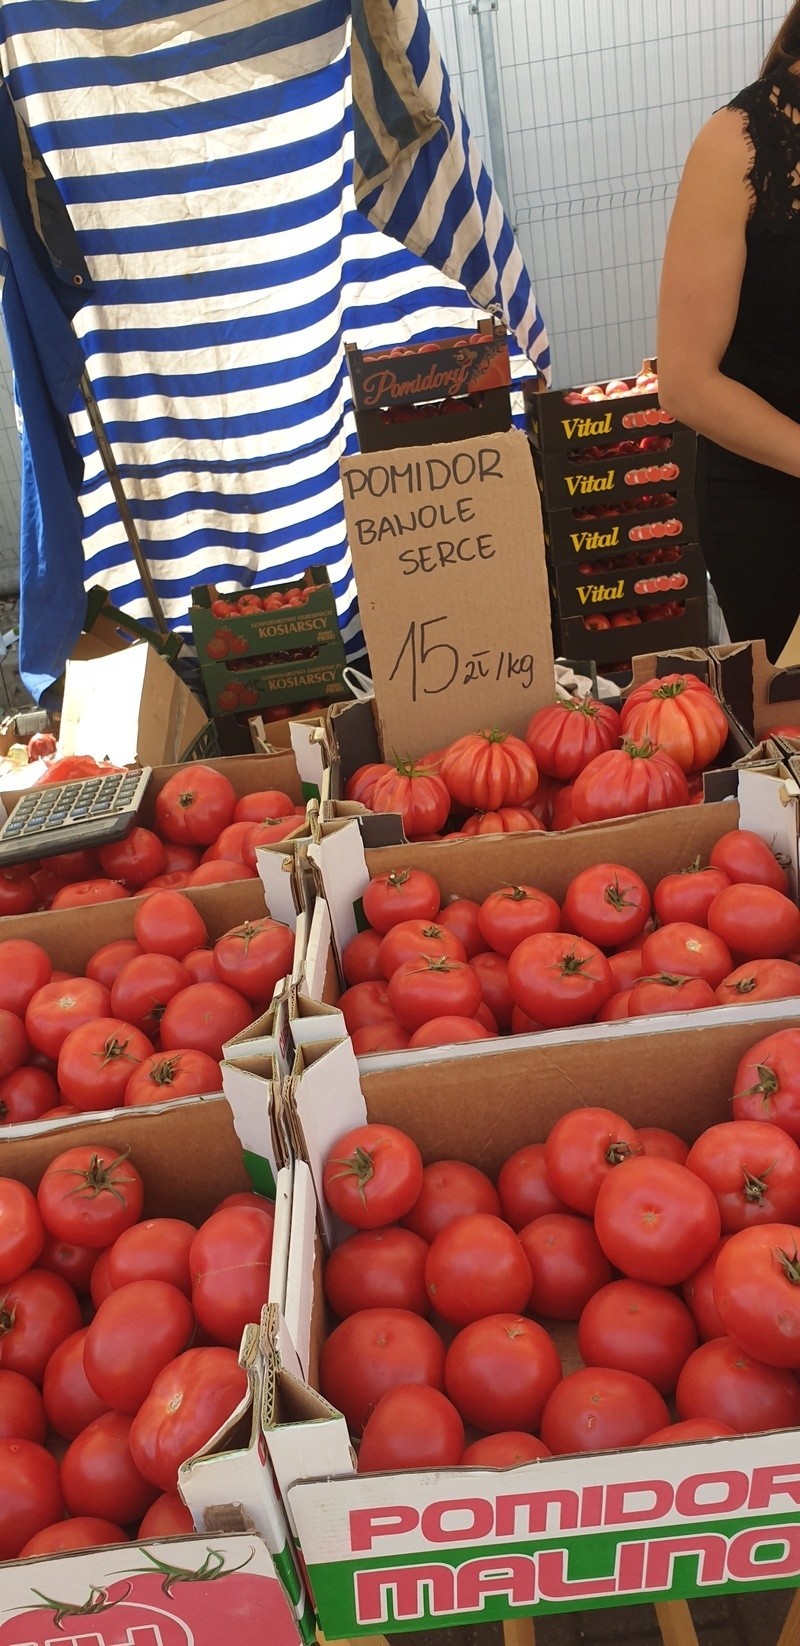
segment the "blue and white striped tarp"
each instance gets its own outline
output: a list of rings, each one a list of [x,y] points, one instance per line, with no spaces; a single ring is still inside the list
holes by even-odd
[[[296,576],[311,562],[328,565],[346,640],[357,653],[360,635],[338,474],[339,457],[355,445],[343,344],[350,339],[365,348],[473,329],[476,304],[503,312],[527,357],[548,372],[547,339],[514,238],[451,91],[420,0],[352,0],[324,0],[168,0],[92,0],[0,0],[0,69],[59,186],[94,285],[74,323],[137,526],[169,624],[186,629],[190,590],[201,581],[229,587]],[[81,498],[86,584],[104,583],[119,605],[146,619],[148,609],[85,411],[77,410],[72,420],[85,468]],[[30,679],[47,673],[40,658],[25,658],[24,589],[22,659]],[[49,672],[57,676],[64,659],[54,655]]]

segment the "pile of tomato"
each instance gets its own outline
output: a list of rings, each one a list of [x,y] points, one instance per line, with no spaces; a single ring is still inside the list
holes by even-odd
[[[226,1424],[247,1393],[247,1378],[237,1359],[244,1326],[258,1321],[267,1296],[274,1207],[253,1193],[230,1195],[199,1227],[167,1216],[141,1220],[146,1185],[129,1156],[102,1144],[83,1144],[55,1157],[41,1178],[36,1194],[17,1180],[0,1177],[0,1561],[144,1538],[191,1533],[193,1520],[178,1493],[178,1468]]]
[[[438,883],[427,871],[411,868],[373,876],[364,892],[363,909],[369,925],[348,943],[341,958],[347,986],[339,1001],[357,1055],[429,1046],[673,1012],[800,996],[800,912],[790,896],[787,875],[765,842],[749,831],[737,829],[716,841],[707,867],[696,861],[684,871],[663,876],[651,895],[643,878],[623,864],[603,861],[579,872],[569,884],[562,905],[535,885],[502,885],[480,902],[460,897],[442,905]]]
[[[288,927],[265,916],[234,927],[211,945],[202,916],[183,891],[154,891],[137,907],[133,937],[104,944],[89,958],[83,978],[55,970],[41,945],[23,938],[0,941],[0,1125],[64,1118],[67,1114],[149,1104],[221,1090],[220,1061],[224,1044],[251,1024],[269,1005],[277,982],[291,970],[295,939]]]
[[[156,797],[152,829],[135,825],[125,838],[93,850],[75,851],[0,869],[0,917],[26,914],[42,908],[85,907],[158,889],[208,885],[257,878],[256,847],[282,840],[299,829],[306,811],[281,790],[269,789],[238,797],[228,778],[213,767],[191,763],[170,778]]]
[[[318,591],[314,584],[293,587],[283,590],[269,589],[262,594],[249,590],[240,595],[220,596],[211,603],[210,609],[212,616],[223,619],[293,609],[306,605],[311,596]]]
[[[583,823],[690,804],[702,800],[702,772],[720,755],[728,736],[728,723],[718,700],[708,686],[693,675],[673,675],[643,683],[626,697],[621,713],[592,698],[563,699],[535,714],[523,739],[491,728],[469,734],[415,762],[371,763],[356,770],[346,787],[346,797],[374,812],[400,813],[408,840],[451,839],[479,834],[564,829]]]
[[[342,1137],[323,1168],[328,1205],[354,1231],[327,1258],[324,1291],[338,1322],[322,1347],[320,1390],[344,1415],[357,1446],[359,1472],[472,1465],[503,1467],[545,1457],[796,1427],[800,1419],[800,1029],[776,1032],[750,1048],[734,1076],[732,1118],[705,1130],[690,1147],[671,1130],[635,1127],[604,1107],[573,1110],[557,1121],[544,1144],[532,1143],[509,1156],[494,1182],[475,1166],[451,1159],[425,1165],[413,1138],[389,1125],[368,1123]],[[580,1369],[563,1372],[564,1323],[576,1323]]]

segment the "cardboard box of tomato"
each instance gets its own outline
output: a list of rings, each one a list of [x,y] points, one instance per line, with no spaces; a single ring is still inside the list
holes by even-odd
[[[699,549],[695,545],[680,543],[667,545],[661,542],[648,549],[620,553],[599,559],[591,558],[550,565],[550,586],[554,609],[563,628],[569,619],[585,619],[601,613],[613,619],[616,614],[634,612],[641,618],[642,611],[706,597],[706,567]]]
[[[224,715],[282,704],[314,700],[333,701],[344,695],[342,676],[345,659],[333,592],[326,567],[309,567],[299,580],[223,595],[211,584],[193,589],[190,619],[212,715]]]
[[[282,1103],[294,1146],[304,1152],[310,1170],[294,1172],[285,1306],[302,1325],[297,1348],[304,1380],[267,1335],[271,1395],[265,1430],[270,1457],[303,1557],[320,1622],[328,1639],[401,1631],[800,1585],[800,1429],[710,1440],[554,1457],[508,1470],[468,1467],[357,1475],[345,1421],[320,1394],[319,1358],[329,1326],[322,1292],[321,1217],[329,1248],[342,1237],[321,1194],[321,1166],[346,1130],[367,1120],[394,1124],[414,1139],[426,1163],[448,1158],[466,1162],[492,1177],[515,1150],[546,1139],[556,1120],[576,1109],[601,1104],[638,1126],[668,1127],[690,1143],[708,1126],[728,1120],[735,1069],[761,1033],[740,1019],[702,1029],[685,1021],[585,1045],[567,1042],[556,1057],[545,1047],[511,1048],[489,1062],[484,1054],[359,1076],[349,1041],[300,1057]],[[565,1371],[581,1366],[573,1328],[553,1329]],[[798,1013],[785,1012],[773,1027],[797,1028]]]
[[[366,351],[348,343],[346,349],[360,450],[364,453],[442,441],[454,441],[508,430],[511,426],[511,371],[506,331],[497,321],[486,318],[475,333],[458,335],[447,339]]]
[[[5,1646],[47,1646],[54,1640],[91,1640],[93,1646],[120,1646],[122,1640],[173,1646],[221,1638],[234,1627],[238,1646],[260,1646],[266,1632],[275,1646],[292,1646],[314,1638],[314,1621],[299,1573],[286,1518],[267,1463],[262,1428],[266,1373],[257,1324],[245,1331],[239,1360],[247,1375],[246,1394],[228,1422],[180,1472],[180,1492],[196,1527],[192,1535],[151,1538],[0,1564],[0,1638]],[[246,1190],[250,1183],[226,1103],[221,1097],[166,1104],[163,1108],[89,1117],[70,1127],[26,1128],[25,1135],[0,1134],[0,1175],[13,1177],[34,1191],[46,1169],[64,1150],[84,1144],[105,1145],[135,1163],[145,1185],[144,1217],[174,1217],[199,1225],[228,1194]],[[276,1260],[275,1297],[285,1295],[285,1260]]]
[[[540,379],[523,385],[529,436],[541,453],[563,452],[604,441],[623,440],[666,431],[677,433],[686,428],[660,407],[656,361],[645,360],[639,373],[610,381],[566,389],[545,389]]]
[[[634,430],[625,440],[601,440],[556,453],[544,454],[537,451],[535,464],[537,479],[552,529],[561,522],[560,516],[577,509],[635,501],[665,491],[675,494],[677,506],[688,508],[694,518],[693,493],[696,452],[695,436],[687,430],[660,429],[643,433]]]
[[[602,613],[562,619],[554,614],[555,645],[563,657],[588,656],[595,662],[599,671],[615,675],[625,672],[642,646],[643,631],[650,642],[663,650],[707,646],[709,634],[708,603],[705,592],[699,597],[648,603],[634,596],[636,604],[617,614],[621,622],[615,623],[613,614]]]
[[[652,493],[626,503],[578,506],[554,516],[544,515],[544,535],[548,561],[551,567],[574,566],[577,560],[605,561],[621,554],[647,554],[662,545],[667,548],[680,544],[696,544],[697,532],[694,500],[685,494],[680,502],[675,491]]]

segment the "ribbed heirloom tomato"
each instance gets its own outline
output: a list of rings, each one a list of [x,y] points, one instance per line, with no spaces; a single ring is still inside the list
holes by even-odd
[[[329,1205],[336,1215],[353,1227],[366,1229],[397,1221],[409,1212],[417,1200],[423,1185],[423,1167],[420,1152],[411,1138],[394,1127],[369,1123],[345,1133],[325,1163],[323,1174],[324,1192]]]
[[[399,761],[384,774],[378,776],[371,788],[369,804],[370,810],[381,813],[400,813],[406,837],[411,840],[436,834],[446,823],[451,807],[450,794],[441,777],[408,761]]]
[[[585,767],[571,787],[571,805],[578,822],[588,822],[687,805],[689,798],[686,776],[675,761],[648,741],[638,744],[626,741],[620,750],[613,749],[600,754]]]
[[[695,676],[674,674],[646,682],[632,691],[624,703],[621,718],[623,734],[637,742],[649,739],[670,754],[685,772],[702,770],[710,764],[721,751],[728,737],[728,724],[721,706],[709,687]]]
[[[567,783],[571,782],[597,754],[611,748],[618,742],[621,731],[620,717],[614,709],[590,697],[562,699],[538,711],[529,724],[525,739],[534,754],[540,773]]]
[[[474,812],[461,826],[459,834],[464,837],[486,834],[497,834],[539,832],[544,831],[544,824],[530,808],[505,806],[495,810]]]
[[[507,732],[485,729],[457,740],[446,750],[439,771],[452,798],[470,811],[492,811],[504,806],[525,806],[534,796],[538,782],[538,770],[534,757],[526,743]]]

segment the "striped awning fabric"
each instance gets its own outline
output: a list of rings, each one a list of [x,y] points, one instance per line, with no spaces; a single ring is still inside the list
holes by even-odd
[[[547,339],[514,238],[455,100],[420,0],[314,0],[168,0],[72,0],[0,0],[0,68],[17,111],[31,130],[58,186],[91,278],[91,293],[73,320],[160,599],[171,626],[186,628],[191,588],[207,580],[229,587],[296,576],[312,562],[328,565],[346,639],[354,655],[361,644],[338,472],[339,456],[355,447],[343,342],[369,347],[472,329],[478,304],[504,314],[528,360],[548,373]],[[86,584],[101,582],[137,617],[148,611],[85,411],[77,408],[72,422],[85,467],[81,499]],[[29,658],[28,676],[46,676],[41,658]],[[38,545],[44,559],[59,553],[53,541]]]

